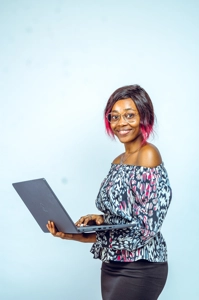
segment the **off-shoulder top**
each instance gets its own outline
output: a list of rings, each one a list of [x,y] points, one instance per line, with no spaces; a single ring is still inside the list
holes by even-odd
[[[167,261],[167,249],[165,241],[160,230],[171,201],[172,193],[166,169],[163,163],[156,167],[152,168],[139,166],[118,164],[112,164],[109,172],[107,176],[103,181],[96,200],[96,205],[99,210],[104,213],[104,223],[111,224],[132,223],[132,227],[109,231],[96,232],[97,240],[93,245],[91,251],[95,257],[107,262],[111,261],[132,262],[141,259],[145,259],[152,262],[163,262]]]

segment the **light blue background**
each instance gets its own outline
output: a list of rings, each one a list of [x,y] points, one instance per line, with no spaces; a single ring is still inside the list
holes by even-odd
[[[153,101],[157,118],[156,134],[153,143],[158,146],[169,174],[173,190],[173,201],[162,229],[168,245],[169,259],[169,275],[166,287],[159,299],[164,300],[198,300],[198,212],[199,208],[197,175],[198,171],[198,115],[199,23],[198,19],[199,9],[198,1],[140,1],[109,1],[13,0],[0,0],[0,127],[1,131],[0,146],[1,155],[0,162],[0,198],[1,246],[0,299],[5,300],[17,299],[40,300],[65,299],[100,300],[100,261],[93,260],[90,250],[91,244],[83,244],[60,240],[42,232],[12,187],[11,182],[45,177],[74,220],[84,214],[97,212],[94,202],[101,182],[106,175],[114,157],[123,152],[123,146],[119,143],[111,140],[106,136],[103,123],[103,109],[110,94],[117,88],[124,85],[138,83],[146,89]]]

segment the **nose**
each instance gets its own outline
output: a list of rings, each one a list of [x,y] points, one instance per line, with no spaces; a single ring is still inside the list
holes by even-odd
[[[117,124],[117,125],[121,125],[119,126],[124,125],[128,124],[128,123],[125,119],[123,115],[121,115],[119,120]]]

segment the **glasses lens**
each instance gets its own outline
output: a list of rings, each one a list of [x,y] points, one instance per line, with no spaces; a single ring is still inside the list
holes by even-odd
[[[125,121],[130,123],[135,121],[136,115],[137,114],[131,113],[127,113],[123,115]]]
[[[109,113],[107,117],[108,121],[111,123],[115,123],[119,121],[120,117],[120,115],[118,114],[113,113]]]

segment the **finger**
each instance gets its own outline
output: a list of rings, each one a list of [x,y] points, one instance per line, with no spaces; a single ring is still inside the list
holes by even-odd
[[[83,224],[85,227],[90,221],[94,220],[93,216],[94,215],[90,214],[86,216],[84,221]]]
[[[99,225],[103,224],[104,222],[103,218],[104,217],[100,216],[96,219],[96,223]]]
[[[53,224],[55,224],[51,221],[48,221],[48,226],[49,228],[53,228]]]
[[[79,220],[75,222],[76,227],[77,226],[80,226],[81,222],[80,224],[80,218]]]
[[[46,225],[51,234],[55,236],[55,235],[57,231],[55,227],[54,222],[48,221],[47,225]]]
[[[77,226],[79,226],[84,222],[85,216],[81,217],[75,224]]]
[[[93,218],[91,216],[93,215],[85,215],[87,216],[83,216],[74,224],[77,226],[81,226],[83,223],[83,225],[87,225],[87,223]]]
[[[51,226],[53,231],[53,234],[56,235],[57,231],[57,229],[54,223],[55,222],[51,222]]]
[[[86,218],[85,219],[83,223],[83,226],[86,226],[88,224],[91,219],[88,217]]]
[[[96,219],[96,224],[101,225],[102,224],[102,220],[99,218]]]
[[[50,221],[48,221],[48,224],[47,222],[46,226],[51,233],[52,233],[52,229]]]

